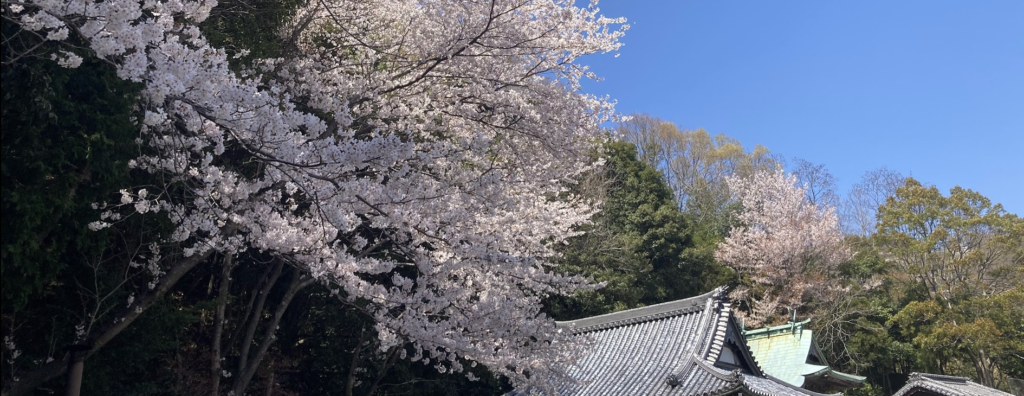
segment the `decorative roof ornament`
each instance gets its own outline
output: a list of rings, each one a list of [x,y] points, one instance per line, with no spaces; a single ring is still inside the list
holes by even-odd
[[[678,386],[682,383],[681,379],[678,375],[674,374],[670,374],[666,379],[666,382],[670,387],[674,388]]]

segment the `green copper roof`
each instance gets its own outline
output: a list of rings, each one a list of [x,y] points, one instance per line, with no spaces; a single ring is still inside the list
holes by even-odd
[[[818,366],[816,367],[823,367],[818,371],[809,374],[805,374],[805,378],[816,377],[830,377],[833,381],[845,382],[855,386],[857,386],[865,381],[867,377],[840,372],[833,369],[827,366]],[[808,366],[812,366],[809,363]]]
[[[805,322],[801,322],[743,332],[749,347],[757,362],[765,372],[779,379],[796,386],[802,386],[804,382],[804,375],[816,371],[813,367],[807,367],[806,361],[812,346],[812,331],[803,329]]]
[[[762,369],[768,374],[795,386],[803,386],[805,381],[809,377],[827,376],[836,380],[849,383],[850,387],[859,386],[865,378],[832,370],[825,359],[818,350],[813,340],[813,331],[804,328],[810,319],[795,323],[791,322],[783,325],[751,330],[743,332],[751,352]],[[809,359],[813,354],[817,359],[816,364],[808,363]]]

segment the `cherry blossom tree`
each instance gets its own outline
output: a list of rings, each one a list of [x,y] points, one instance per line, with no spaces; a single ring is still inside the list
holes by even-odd
[[[132,216],[155,216],[171,223],[172,232],[151,241],[143,266],[151,278],[112,321],[91,324],[78,340],[94,354],[165,294],[183,275],[215,254],[230,256],[249,250],[271,255],[302,273],[298,285],[320,282],[334,289],[341,303],[359,306],[375,319],[381,349],[402,348],[401,356],[433,365],[440,371],[461,371],[463,362],[480,362],[517,383],[542,376],[549,364],[572,360],[571,344],[538,309],[541,298],[589,287],[583,279],[559,275],[552,269],[553,245],[562,243],[595,212],[591,202],[568,193],[577,176],[596,166],[585,154],[603,136],[598,126],[612,115],[609,100],[580,93],[580,80],[594,77],[577,61],[580,56],[617,50],[623,20],[601,17],[595,3],[582,9],[565,0],[422,1],[321,0],[303,6],[281,32],[282,57],[255,60],[252,67],[234,72],[227,51],[210,46],[198,26],[217,3],[211,0],[56,0],[4,1],[5,17],[41,40],[61,43],[51,58],[64,67],[78,67],[87,56],[108,62],[122,79],[141,83],[139,155],[129,166],[162,182],[156,185],[125,187],[117,201],[97,203],[99,218],[89,226],[95,231],[114,226]],[[68,356],[19,375],[21,381],[5,384],[4,394],[21,394],[64,371]]]
[[[810,203],[804,189],[798,186],[796,177],[779,170],[758,172],[748,178],[729,177],[727,181],[730,191],[742,208],[737,216],[738,225],[733,227],[728,237],[721,242],[716,251],[716,259],[750,278],[753,288],[736,288],[732,297],[747,301],[751,307],[747,320],[750,325],[757,326],[773,318],[783,308],[795,309],[801,305],[806,290],[850,256],[849,250],[845,247],[834,208]]]

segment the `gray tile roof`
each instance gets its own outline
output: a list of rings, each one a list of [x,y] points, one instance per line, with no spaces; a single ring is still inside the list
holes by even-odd
[[[1005,392],[976,383],[965,377],[961,377],[919,373],[912,373],[907,384],[892,396],[909,396],[917,394],[936,394],[948,396],[1013,396],[1009,393]]]
[[[730,371],[714,365],[723,349],[729,342],[738,342],[746,349],[742,336],[735,330],[730,307],[724,296],[724,287],[710,293],[687,299],[573,321],[558,324],[579,337],[587,337],[590,341],[590,350],[572,367],[567,368],[566,373],[577,382],[557,388],[559,394],[576,396],[613,395],[711,396],[740,392],[762,396],[820,396],[815,393],[787,385],[778,380],[764,376],[747,352],[742,352],[750,362],[750,372]],[[514,391],[513,395],[544,395],[542,391],[533,388]]]

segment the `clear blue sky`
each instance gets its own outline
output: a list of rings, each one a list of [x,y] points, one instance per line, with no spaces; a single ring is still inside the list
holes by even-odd
[[[605,81],[584,84],[586,92],[613,97],[620,113],[646,112],[687,129],[705,128],[711,134],[721,133],[737,138],[748,148],[760,143],[789,160],[795,157],[826,165],[838,180],[841,194],[865,172],[884,166],[938,186],[945,194],[955,184],[978,191],[1017,215],[1024,215],[1024,1],[653,1],[605,0],[598,5],[606,17],[625,16],[631,25],[618,58],[600,56],[583,59]]]

